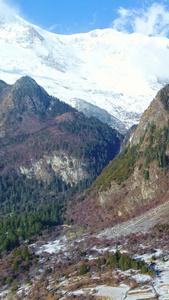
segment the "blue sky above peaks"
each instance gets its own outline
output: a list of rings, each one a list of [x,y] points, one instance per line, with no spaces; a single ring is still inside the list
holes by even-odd
[[[18,14],[26,20],[43,28],[49,31],[60,34],[71,34],[88,32],[96,29],[113,28],[119,31],[128,33],[137,32],[150,36],[165,36],[169,37],[169,4],[167,0],[155,2],[150,0],[138,1],[128,0],[130,1],[96,0],[0,0],[0,11],[6,13],[13,12]]]

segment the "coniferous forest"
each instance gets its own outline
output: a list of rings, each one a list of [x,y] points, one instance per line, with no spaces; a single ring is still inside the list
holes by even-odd
[[[25,240],[36,234],[40,234],[44,229],[51,229],[66,222],[65,211],[68,203],[73,202],[75,198],[79,197],[79,201],[83,201],[83,193],[85,189],[89,187],[97,176],[114,156],[118,153],[122,136],[109,126],[94,118],[88,118],[60,100],[50,96],[32,79],[28,77],[23,77],[12,86],[3,83],[0,90],[2,110],[0,116],[0,120],[3,125],[0,141],[0,217],[0,252],[9,251],[18,246],[20,239]],[[69,175],[66,175],[67,181],[63,178],[61,173],[55,172],[51,162],[54,157],[59,157],[62,161],[63,166],[65,158],[69,161],[69,165],[64,166],[64,174],[69,170]],[[74,182],[70,175],[75,169],[77,164],[80,165],[82,177]],[[34,169],[36,164],[41,164],[43,171],[39,171],[40,175],[36,175]],[[7,109],[7,104],[10,96],[11,102],[10,109]],[[31,170],[29,173],[22,173],[20,169]]]

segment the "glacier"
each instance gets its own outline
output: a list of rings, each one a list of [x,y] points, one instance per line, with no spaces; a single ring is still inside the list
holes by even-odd
[[[123,133],[134,124],[138,123],[142,114],[152,101],[159,89],[169,82],[169,40],[164,37],[149,37],[138,33],[128,34],[120,32],[110,28],[90,32],[81,34],[67,35],[54,34],[28,22],[17,15],[4,19],[0,14],[0,79],[12,85],[16,80],[22,76],[28,75],[35,79],[37,83],[44,87],[50,95],[52,95],[84,112],[88,111],[88,115],[94,115],[99,117],[103,114],[108,123]]]

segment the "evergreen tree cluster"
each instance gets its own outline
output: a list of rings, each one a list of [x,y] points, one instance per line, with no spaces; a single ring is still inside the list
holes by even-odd
[[[119,268],[124,271],[131,269],[137,270],[141,270],[141,273],[144,274],[148,273],[149,271],[149,270],[145,262],[145,261],[139,259],[139,260],[134,259],[129,257],[128,255],[124,254],[119,251],[114,252],[116,253],[109,253],[108,258],[106,262],[106,266],[110,265],[111,266],[118,268]]]
[[[63,223],[65,219],[64,214],[68,202],[75,193],[83,190],[85,186],[88,186],[87,180],[76,185],[71,186],[64,183],[61,178],[54,176],[52,181],[48,184],[34,179],[29,179],[24,175],[20,176],[14,171],[9,175],[0,176],[0,204],[1,208],[0,231],[0,249],[9,251],[18,246],[19,244],[19,238],[26,239],[33,235],[38,234],[45,228],[52,228]]]

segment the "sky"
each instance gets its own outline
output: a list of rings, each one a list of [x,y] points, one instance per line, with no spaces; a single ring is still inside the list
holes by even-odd
[[[157,2],[150,0],[127,0],[129,1],[123,0],[0,0],[0,12],[4,11],[5,14],[7,10],[6,7],[8,5],[9,10],[14,11],[29,22],[39,26],[46,30],[59,34],[71,34],[88,32],[96,29],[113,28],[119,31],[126,32],[126,33],[139,32],[151,36],[165,36],[169,37],[169,0],[162,0]]]

